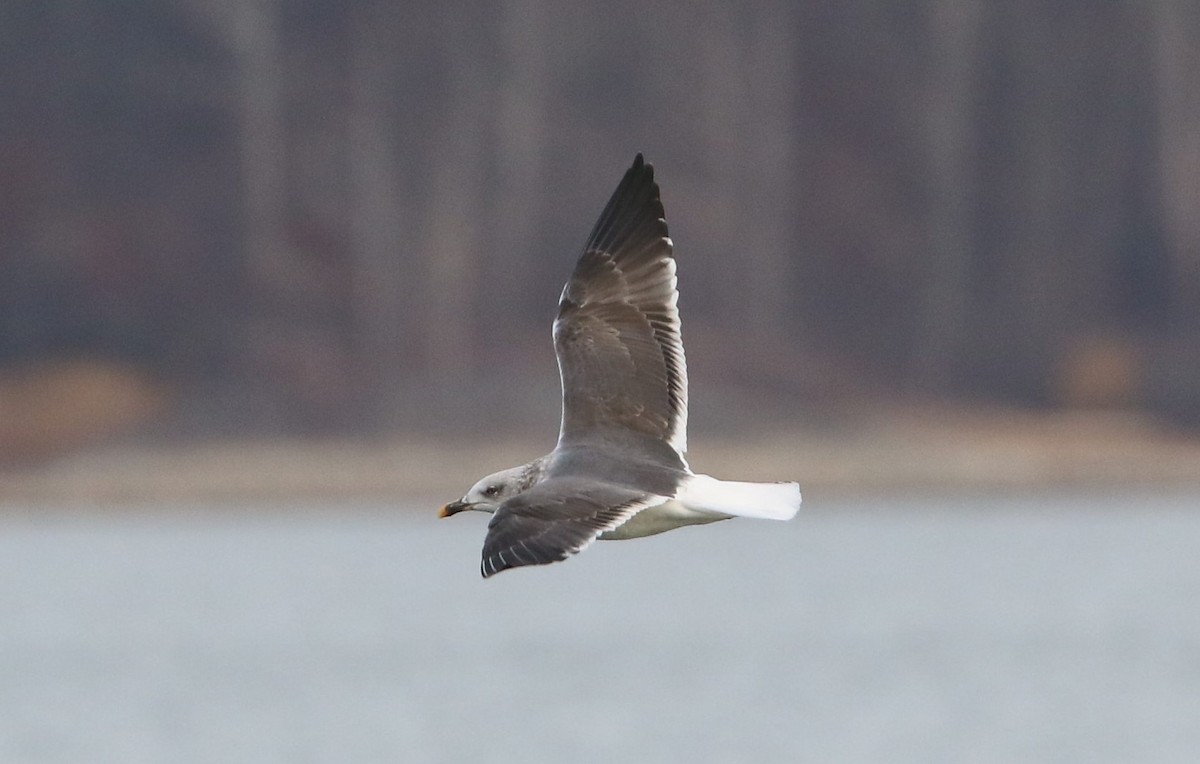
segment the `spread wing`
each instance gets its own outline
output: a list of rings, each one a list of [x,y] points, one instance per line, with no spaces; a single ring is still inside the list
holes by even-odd
[[[541,565],[563,560],[585,548],[602,533],[617,527],[642,509],[663,503],[667,498],[605,483],[579,478],[550,478],[503,503],[490,520],[482,554],[481,573],[486,578],[509,568],[531,565]]]
[[[669,445],[681,459],[686,449],[687,399],[686,365],[680,331],[675,259],[653,170],[639,154],[606,205],[562,294],[553,331],[563,390],[563,409],[559,446],[587,443],[651,439]]]

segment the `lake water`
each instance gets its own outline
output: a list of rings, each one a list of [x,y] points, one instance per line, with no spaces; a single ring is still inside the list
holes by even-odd
[[[483,582],[477,572],[484,516],[435,520],[436,507],[401,511],[386,506],[226,507],[97,512],[86,508],[38,511],[9,506],[0,516],[0,762],[1195,762],[1200,758],[1200,496],[1121,496],[809,502],[791,524],[739,520],[630,542],[602,542],[562,565],[512,571]]]

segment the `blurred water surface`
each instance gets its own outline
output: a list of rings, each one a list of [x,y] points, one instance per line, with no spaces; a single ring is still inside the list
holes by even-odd
[[[600,544],[566,564],[479,580],[477,567],[484,517],[436,521],[434,506],[164,507],[135,512],[9,507],[0,516],[0,762],[780,761],[949,762],[1193,761],[1200,744],[1200,497],[1140,495],[825,502],[788,524],[736,521],[633,542]]]

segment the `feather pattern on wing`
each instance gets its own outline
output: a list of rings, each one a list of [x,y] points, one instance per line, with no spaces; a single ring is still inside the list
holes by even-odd
[[[624,436],[666,443],[681,459],[686,450],[687,402],[686,362],[681,337],[675,259],[653,170],[639,154],[605,207],[562,294],[553,331],[563,390],[563,409],[559,446]]]
[[[482,554],[481,573],[486,578],[509,568],[531,565],[541,565],[563,560],[587,547],[601,534],[619,526],[643,509],[663,503],[667,498],[623,487],[580,478],[550,478],[503,503],[490,520]]]

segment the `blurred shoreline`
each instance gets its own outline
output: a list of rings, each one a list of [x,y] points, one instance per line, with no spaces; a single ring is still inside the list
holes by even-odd
[[[734,438],[703,432],[694,436],[688,458],[694,470],[732,479],[800,481],[810,508],[823,497],[928,492],[1157,489],[1182,490],[1200,488],[1200,437],[1164,428],[1142,415],[1087,412],[1075,413],[909,407],[861,416],[857,421],[832,428],[763,430]],[[114,506],[174,501],[194,502],[299,501],[340,497],[442,501],[457,497],[482,475],[535,458],[553,446],[552,438],[434,439],[411,436],[370,439],[236,439],[170,444],[112,443],[33,464],[0,466],[0,509],[60,504]]]

